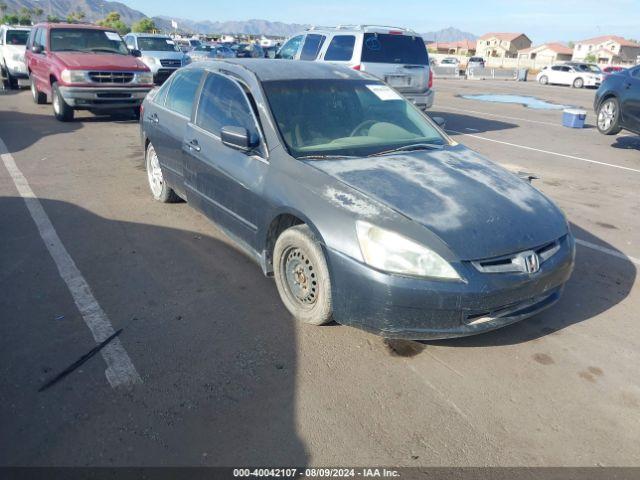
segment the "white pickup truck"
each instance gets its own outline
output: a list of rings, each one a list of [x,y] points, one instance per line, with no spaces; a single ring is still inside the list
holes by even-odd
[[[0,66],[2,77],[8,84],[9,88],[17,88],[19,79],[28,79],[28,72],[24,60],[25,48],[31,27],[2,25],[0,28]]]

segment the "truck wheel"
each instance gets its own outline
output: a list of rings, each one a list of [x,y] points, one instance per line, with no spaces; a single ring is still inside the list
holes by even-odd
[[[597,116],[597,127],[600,132],[605,135],[614,135],[618,133],[623,129],[619,126],[620,114],[619,101],[614,97],[607,99],[599,105]]]
[[[72,121],[74,117],[74,111],[64,100],[60,92],[57,82],[52,83],[52,101],[54,114],[57,120],[61,121],[66,122]]]
[[[332,315],[332,300],[330,278],[328,269],[322,249],[308,226],[304,225],[297,225],[286,230],[279,236],[276,242],[273,255],[274,273],[277,288],[284,305],[294,317],[305,323],[316,325],[330,323]]]
[[[30,79],[31,91],[33,99],[35,103],[41,105],[41,104],[45,104],[47,99],[46,94],[38,90],[33,75],[28,76]]]
[[[163,203],[174,203],[180,200],[179,199],[178,195],[169,187],[164,178],[158,157],[152,144],[150,142],[145,153],[145,165],[148,177],[149,186],[154,199]]]

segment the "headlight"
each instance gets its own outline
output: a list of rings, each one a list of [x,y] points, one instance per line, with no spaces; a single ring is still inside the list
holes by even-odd
[[[133,80],[137,83],[142,84],[152,84],[153,82],[153,74],[150,72],[138,72],[135,75],[135,79]]]
[[[141,59],[145,64],[150,65],[154,65],[157,63],[157,59],[155,57],[143,56],[142,55]]]
[[[460,277],[453,267],[435,252],[397,233],[383,229],[361,221],[357,221],[356,226],[358,239],[364,260],[368,265],[383,271],[413,276],[428,277],[443,279],[459,280]]]
[[[68,70],[66,69],[61,72],[61,79],[66,83],[83,83],[87,81],[86,72],[81,70]]]
[[[15,53],[12,55],[12,59],[15,61],[19,61],[20,62],[24,61],[24,54],[20,53]]]

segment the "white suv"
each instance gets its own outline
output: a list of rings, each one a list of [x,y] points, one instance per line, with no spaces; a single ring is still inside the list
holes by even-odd
[[[365,25],[331,27],[313,27],[288,39],[276,54],[275,58],[312,61],[320,61],[340,64],[375,75],[397,90],[417,106],[423,109],[431,108],[433,102],[432,77],[427,50],[424,42],[418,33],[403,28]]]
[[[30,27],[1,25],[0,28],[0,66],[2,77],[6,79],[10,88],[16,88],[18,85],[18,79],[22,78],[24,79],[28,78],[28,72],[25,65],[24,56],[26,43],[29,35]]]

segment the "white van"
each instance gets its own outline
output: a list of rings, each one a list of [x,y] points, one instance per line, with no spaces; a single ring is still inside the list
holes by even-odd
[[[431,108],[433,102],[432,77],[427,49],[420,35],[410,30],[396,27],[365,25],[332,27],[313,27],[288,39],[276,54],[276,58],[309,61],[321,61],[345,65],[354,69],[368,72],[378,77],[397,90],[417,106],[423,109]]]
[[[10,88],[18,88],[18,79],[24,79],[28,78],[28,72],[25,64],[24,57],[27,40],[29,36],[30,27],[2,25],[0,28],[0,68],[2,76],[7,82]]]

